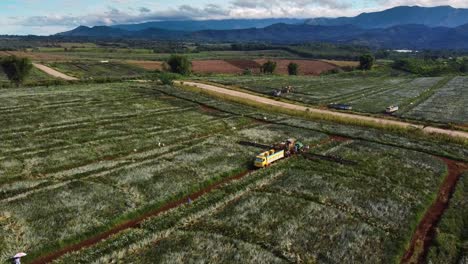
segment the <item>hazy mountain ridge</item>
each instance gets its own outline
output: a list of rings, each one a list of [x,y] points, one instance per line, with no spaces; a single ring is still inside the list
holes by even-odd
[[[316,18],[307,20],[305,23],[311,25],[316,25],[333,26],[349,24],[368,29],[377,28],[386,28],[400,25],[411,24],[421,24],[430,27],[457,27],[468,23],[468,9],[455,8],[448,6],[429,7],[409,6],[400,6],[378,12],[368,13],[363,13],[355,17],[323,18]]]
[[[421,15],[429,13],[434,14],[432,21],[429,16],[419,22],[431,24],[449,23],[461,22],[459,15],[468,10],[449,7],[422,8],[418,7],[398,7],[376,13],[362,14],[354,18],[347,18],[327,19],[327,25],[315,25],[316,19],[311,25],[311,20],[300,24],[277,23],[263,28],[252,27],[243,29],[180,31],[157,28],[147,28],[148,23],[142,26],[143,30],[129,30],[116,27],[108,27],[104,26],[88,27],[81,26],[71,31],[58,34],[58,36],[71,37],[148,39],[155,40],[177,40],[223,42],[266,42],[282,44],[287,43],[323,42],[362,44],[378,48],[407,49],[468,49],[468,14],[464,18],[467,22],[460,26],[455,27],[439,26],[429,26],[417,23],[398,24],[387,27],[379,27],[387,23],[394,24],[396,18],[409,12]],[[369,28],[360,25],[364,21],[373,21],[375,27]],[[416,20],[413,16],[409,16],[398,23]],[[207,21],[204,25],[215,23],[222,24],[219,19],[215,22]],[[231,27],[234,22],[239,24],[239,20],[229,20]],[[447,12],[454,15],[447,19]],[[354,22],[341,25],[336,23]],[[194,21],[185,21],[188,25]],[[267,20],[262,20],[265,24]]]

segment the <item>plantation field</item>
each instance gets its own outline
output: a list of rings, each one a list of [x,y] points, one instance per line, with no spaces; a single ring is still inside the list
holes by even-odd
[[[459,76],[454,78],[443,87],[438,90],[435,94],[422,103],[405,114],[404,116],[409,118],[427,120],[445,123],[456,123],[467,124],[468,122],[468,77],[463,77]]]
[[[247,263],[339,263],[346,261],[364,263],[388,263],[397,261],[419,212],[423,211],[445,173],[445,164],[429,155],[358,141],[351,141],[322,147],[321,153],[332,153],[358,161],[358,166],[339,165],[335,163],[297,158],[282,162],[267,170],[256,171],[242,182],[233,184],[247,187],[226,187],[222,194],[217,193],[158,219],[149,220],[140,228],[131,230],[91,248],[63,257],[59,263],[84,263],[93,256],[104,262],[141,263],[189,263],[203,261],[218,263],[235,263],[240,261]],[[405,159],[407,155],[416,156],[413,160]],[[404,166],[403,170],[396,169],[397,164]]]
[[[439,78],[421,78],[417,79],[406,77],[366,77],[358,76],[349,77],[331,75],[314,78],[305,76],[240,76],[232,77],[228,76],[212,77],[207,77],[206,80],[227,85],[233,85],[264,94],[271,95],[273,90],[287,86],[291,86],[295,89],[292,93],[283,95],[284,98],[308,104],[324,104],[334,102],[346,103],[359,102],[356,106],[357,111],[367,112],[372,111],[376,112],[384,110],[388,103],[393,102],[397,103],[406,101],[418,96],[422,92],[436,84]],[[380,105],[373,108],[375,102],[375,98],[386,98]],[[364,100],[372,100],[372,102],[367,102]]]
[[[47,65],[67,75],[82,79],[109,78],[116,78],[135,77],[144,75],[146,72],[145,70],[139,67],[133,66],[128,64],[120,63],[113,62],[105,63],[86,61],[76,61],[72,62],[54,62]]]
[[[468,149],[462,146],[384,133],[378,130],[309,121],[260,111],[256,109],[226,102],[167,86],[123,82],[118,83],[11,89],[0,90],[0,235],[0,257],[2,261],[18,251],[25,251],[33,258],[100,233],[126,220],[134,218],[227,178],[249,172],[244,178],[222,186],[192,203],[148,220],[91,247],[64,257],[62,263],[89,263],[97,257],[103,262],[118,260],[122,263],[152,263],[156,260],[183,263],[211,258],[217,263],[236,262],[298,262],[314,260],[336,263],[348,259],[370,263],[380,260],[395,260],[403,253],[405,244],[411,239],[415,223],[431,202],[446,172],[446,165],[431,153],[464,160],[468,155]],[[263,149],[241,145],[239,140],[270,144],[293,136],[312,146],[312,152],[342,157],[354,161],[356,165],[343,165],[329,161],[310,160],[300,157],[290,158],[264,170],[251,171],[253,158]],[[339,134],[350,139],[335,139],[329,134]]]

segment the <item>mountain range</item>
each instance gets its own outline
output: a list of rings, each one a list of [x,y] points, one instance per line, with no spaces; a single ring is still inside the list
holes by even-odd
[[[58,34],[58,36],[73,37],[106,38],[126,38],[160,40],[176,40],[222,42],[266,42],[282,44],[313,42],[324,42],[358,44],[378,48],[407,49],[468,49],[468,9],[458,9],[445,6],[428,8],[422,7],[397,7],[380,12],[372,13],[364,13],[358,16],[350,18],[319,18],[306,20],[284,19],[232,20],[180,21],[151,22],[143,24],[87,27],[81,26],[71,31]]]

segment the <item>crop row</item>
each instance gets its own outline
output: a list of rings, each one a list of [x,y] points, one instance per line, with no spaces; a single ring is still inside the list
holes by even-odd
[[[404,117],[416,119],[447,123],[457,123],[466,124],[468,121],[468,108],[466,107],[468,104],[468,94],[466,91],[468,88],[468,77],[462,77],[460,76],[453,79],[424,102],[405,114]]]

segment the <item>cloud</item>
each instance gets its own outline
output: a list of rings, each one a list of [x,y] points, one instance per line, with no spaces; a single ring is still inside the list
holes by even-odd
[[[190,19],[197,20],[235,18],[261,18],[282,17],[303,18],[349,16],[353,16],[363,12],[369,12],[378,11],[400,5],[417,5],[424,6],[451,5],[455,7],[468,7],[468,0],[364,0],[359,2],[350,0],[231,0],[223,5],[213,4],[221,0],[211,0],[211,4],[207,4],[203,6],[197,6],[186,4],[175,7],[163,9],[158,9],[154,6],[150,8],[145,6],[127,8],[123,7],[130,0],[108,0],[113,5],[101,11],[80,15],[63,15],[51,14],[27,17],[0,18],[0,25],[4,30],[9,27],[8,32],[17,32],[12,29],[23,28],[22,32],[33,33],[42,32],[56,33],[58,28],[67,30],[80,25],[90,26],[135,23],[166,20],[186,20]]]

